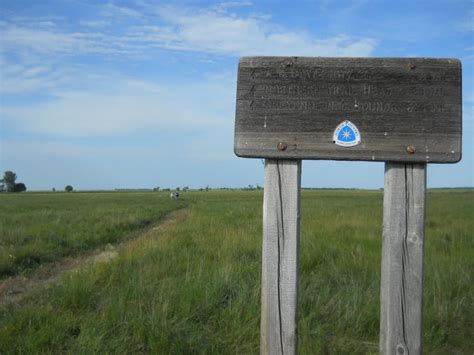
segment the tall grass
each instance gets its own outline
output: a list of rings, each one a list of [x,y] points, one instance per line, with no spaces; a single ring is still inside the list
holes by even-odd
[[[262,196],[260,192],[189,193],[190,211],[186,221],[122,252],[112,263],[92,266],[81,272],[66,276],[58,286],[36,292],[21,306],[9,306],[0,311],[0,352],[9,353],[169,353],[178,354],[201,353],[258,353],[259,339]],[[378,343],[382,192],[330,191],[303,192],[302,209],[299,304],[299,334],[300,354],[335,353],[377,353]],[[472,191],[458,193],[433,192],[429,194],[426,237],[425,312],[424,340],[426,353],[472,353],[472,277],[474,249],[472,237],[474,201]]]
[[[130,232],[144,227],[159,220],[172,210],[183,206],[183,202],[170,201],[165,193],[39,193],[7,194],[0,194],[0,278],[33,269],[43,263],[56,260],[67,255],[74,255],[107,243],[114,243],[122,239]]]

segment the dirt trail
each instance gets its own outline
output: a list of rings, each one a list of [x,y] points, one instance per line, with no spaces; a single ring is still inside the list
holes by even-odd
[[[11,303],[20,303],[25,295],[36,288],[44,286],[48,286],[59,280],[65,273],[78,271],[82,268],[88,265],[109,262],[118,256],[120,251],[125,248],[129,251],[133,250],[144,241],[157,236],[157,232],[159,233],[171,228],[184,220],[188,214],[188,209],[180,209],[170,213],[160,222],[138,232],[134,232],[132,237],[120,243],[113,245],[109,244],[93,251],[88,253],[72,257],[66,257],[58,261],[49,263],[43,264],[26,276],[22,275],[13,276],[0,281],[0,305]]]

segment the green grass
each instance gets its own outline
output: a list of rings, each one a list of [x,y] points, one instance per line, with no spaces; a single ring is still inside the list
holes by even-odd
[[[186,198],[190,203],[190,212],[186,221],[131,250],[125,250],[113,262],[89,267],[83,271],[66,276],[58,286],[36,291],[20,306],[9,305],[0,310],[0,353],[160,353],[164,354],[217,353],[258,353],[259,341],[261,237],[262,231],[262,192],[222,192],[186,193]],[[304,191],[302,197],[299,309],[299,349],[301,354],[378,353],[381,226],[382,222],[382,193],[358,191]],[[473,298],[472,273],[474,262],[473,227],[474,195],[472,191],[429,192],[428,201],[425,259],[424,339],[426,353],[454,353],[471,354],[474,349],[472,340]]]
[[[0,278],[31,270],[46,262],[54,261],[68,255],[75,255],[104,244],[120,241],[131,232],[158,221],[172,210],[184,206],[182,202],[171,201],[166,193],[38,193],[8,194],[0,194]]]

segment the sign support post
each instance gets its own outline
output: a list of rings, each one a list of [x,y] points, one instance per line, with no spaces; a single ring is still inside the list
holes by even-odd
[[[299,240],[300,201],[301,160],[283,160],[265,159],[263,226],[262,268],[261,315],[261,354],[296,354],[297,348],[297,315]]]
[[[381,276],[380,354],[422,354],[423,286],[423,257],[426,187],[426,164],[385,163],[384,199],[383,206],[383,234]]]

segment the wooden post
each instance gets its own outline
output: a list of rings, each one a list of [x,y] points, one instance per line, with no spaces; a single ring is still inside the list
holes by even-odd
[[[261,354],[296,354],[297,348],[297,309],[299,234],[301,160],[274,160],[266,159],[265,166],[263,220],[262,284],[261,298],[262,302],[261,317]]]
[[[385,183],[383,209],[383,232],[381,286],[380,354],[421,354],[422,350],[423,286],[423,254],[426,180],[426,164],[387,163],[385,165]]]

